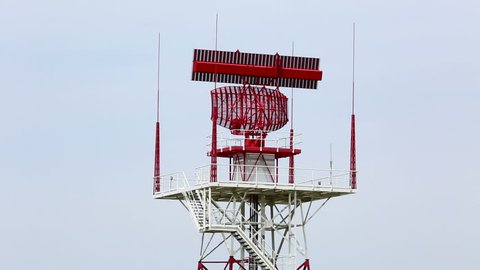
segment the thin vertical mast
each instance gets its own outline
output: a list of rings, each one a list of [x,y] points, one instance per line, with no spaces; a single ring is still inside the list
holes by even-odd
[[[291,89],[291,117],[290,122],[291,126],[290,131],[290,149],[293,154],[294,150],[294,128],[293,130],[294,125],[293,109],[294,101],[294,97],[293,86]],[[289,156],[289,176],[288,183],[293,184],[294,182],[294,155]],[[294,49],[295,49],[294,45],[294,41],[292,41],[292,58],[294,55]]]
[[[352,53],[352,103],[351,126],[351,134],[350,157],[350,185],[352,189],[357,189],[356,174],[356,148],[355,125],[355,106],[354,108],[355,100],[355,23],[353,24]]]
[[[216,14],[215,25],[215,63],[218,63],[218,56],[217,58],[218,52],[218,13]],[[217,80],[217,69],[215,65],[214,83],[214,87],[216,90]]]
[[[293,129],[294,125],[294,116],[293,112],[294,108],[294,94],[293,87],[291,87],[291,129]],[[292,41],[292,57],[294,56],[295,50],[295,43],[296,42]]]
[[[212,118],[211,116],[212,124],[212,140],[210,156],[211,156],[210,181],[211,182],[217,182],[217,157],[216,153],[217,143],[217,122],[218,108],[212,106]],[[217,87],[217,73],[218,53],[218,12],[215,19],[215,52],[214,56],[215,56],[214,84],[214,89],[218,88]]]
[[[333,177],[333,154],[332,143],[330,143],[330,160],[329,164],[330,168],[330,185],[332,185]]]
[[[157,105],[156,118],[156,122],[155,145],[155,149],[154,172],[154,195],[156,192],[160,192],[160,134],[159,111],[159,103],[160,85],[159,87],[160,81],[159,77],[160,75],[160,32],[158,36],[157,67],[157,102],[156,107]]]
[[[158,123],[159,121],[159,108],[160,84],[160,47],[161,35],[159,32],[158,37],[158,41],[157,60],[157,112],[156,119]]]
[[[355,113],[354,109],[355,99],[355,23],[353,23],[353,28],[352,47],[352,115],[356,114]]]

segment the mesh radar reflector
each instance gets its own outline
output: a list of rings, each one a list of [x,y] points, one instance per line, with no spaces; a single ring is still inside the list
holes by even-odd
[[[278,90],[265,87],[247,86],[226,86],[217,88],[211,91],[212,108],[216,108],[216,115],[213,115],[214,111],[212,109],[212,119],[216,119],[216,124],[226,128],[230,129],[233,134],[248,134],[252,135],[260,133],[265,133],[275,131],[283,127],[288,121],[288,109],[287,111],[288,98]]]
[[[284,56],[277,54],[270,55],[268,54],[244,53],[237,51],[220,51],[200,49],[195,49],[194,54],[192,74],[192,81],[198,81],[256,85],[313,89],[317,89],[317,82],[322,79],[322,72],[319,68],[320,58],[288,56]]]

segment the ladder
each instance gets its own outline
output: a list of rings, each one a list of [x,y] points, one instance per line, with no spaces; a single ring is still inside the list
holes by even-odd
[[[185,200],[187,203],[187,207],[189,211],[192,215],[194,222],[196,226],[199,231],[203,231],[205,227],[206,224],[208,224],[208,217],[207,217],[204,204],[205,202],[202,200],[203,196],[200,190],[189,190],[184,193]]]
[[[248,253],[253,260],[264,270],[276,270],[275,264],[273,263],[273,259],[262,251],[262,248],[258,245],[242,230],[240,226],[233,224],[224,225],[210,224],[207,214],[206,207],[206,201],[202,192],[203,191],[196,189],[198,190],[189,190],[184,192],[184,196],[186,203],[186,205],[190,212],[197,228],[200,232],[211,233],[230,233]]]

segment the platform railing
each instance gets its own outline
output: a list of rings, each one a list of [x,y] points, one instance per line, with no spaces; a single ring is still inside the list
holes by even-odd
[[[177,173],[172,173],[160,176],[160,192],[158,193],[164,193],[181,190],[188,189],[191,185],[196,183],[189,183],[189,181],[184,172],[175,172]]]
[[[217,182],[224,183],[247,185],[256,186],[260,185],[265,186],[291,186],[295,187],[326,188],[339,188],[346,189],[351,188],[351,184],[350,180],[351,172],[347,170],[324,170],[320,169],[294,168],[294,183],[288,183],[290,172],[288,167],[241,165],[223,165],[217,164]],[[211,165],[206,165],[195,169],[195,179],[191,179],[187,178],[184,172],[179,172],[160,176],[160,194],[189,189],[191,186],[209,184],[211,177]]]
[[[273,186],[280,185],[288,185],[300,187],[316,187],[339,188],[350,188],[350,171],[342,170],[326,170],[316,169],[294,168],[294,183],[288,183],[290,172],[288,167],[241,165],[229,166],[231,165],[217,165],[217,181],[235,183],[247,185],[269,185]],[[210,164],[196,169],[197,184],[202,184],[210,182]]]
[[[263,141],[263,147],[282,148],[290,148],[290,134],[288,133],[274,132],[276,133],[256,132],[258,138],[264,138],[258,140]],[[241,135],[235,135],[230,132],[222,132],[217,134],[217,148],[220,149],[228,148],[235,147],[243,147],[245,150],[245,136]],[[293,136],[293,148],[297,147],[302,143],[301,139],[302,133],[295,133]],[[209,143],[207,145],[208,150],[211,150],[211,135],[206,137]],[[255,131],[241,131],[249,133],[248,132],[252,133]],[[265,138],[262,137],[266,136]]]

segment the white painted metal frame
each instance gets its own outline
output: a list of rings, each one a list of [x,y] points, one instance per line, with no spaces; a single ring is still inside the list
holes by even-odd
[[[294,270],[308,258],[307,236],[305,227],[331,197],[351,194],[356,191],[350,187],[350,171],[303,169],[295,168],[295,183],[290,184],[283,180],[288,179],[288,168],[254,165],[247,166],[250,174],[248,181],[241,181],[239,177],[232,177],[231,166],[218,165],[218,182],[210,182],[210,166],[201,167],[196,170],[197,179],[190,181],[183,172],[161,176],[161,191],[153,195],[156,199],[175,199],[180,201],[190,213],[194,224],[202,235],[199,258],[200,261],[206,261],[220,254],[220,247],[225,246],[229,255],[241,261],[247,269]],[[265,181],[267,171],[278,174],[270,179],[277,179],[277,182]],[[239,169],[236,173],[246,172],[247,167]],[[225,256],[215,259],[226,260]]]
[[[284,179],[288,179],[289,171],[289,167],[277,167],[273,169],[270,167],[257,165],[253,167],[250,165],[243,167],[238,164],[236,170],[243,171],[249,171],[250,176],[248,181],[243,181],[239,178],[233,178],[230,174],[232,173],[230,165],[217,164],[217,169],[218,181],[219,185],[231,186],[232,185],[249,187],[250,186],[272,188],[308,188],[320,190],[349,190],[353,191],[350,186],[350,171],[342,170],[330,170],[299,168],[295,168],[295,183],[290,184]],[[211,184],[210,179],[210,165],[198,167],[195,172],[196,179],[188,179],[184,172],[179,172],[160,176],[160,191],[153,196],[159,198],[163,197],[166,193],[174,193],[200,186],[205,186]],[[281,179],[277,182],[270,182],[262,181],[266,177],[257,177],[264,174],[266,168],[268,168],[277,175],[271,177],[274,179]]]
[[[303,202],[297,198],[297,192],[293,189],[289,194],[289,201],[287,205],[265,204],[265,196],[249,192],[242,192],[231,194],[229,200],[220,202],[214,200],[211,195],[212,188],[199,188],[183,192],[183,200],[197,228],[203,234],[200,250],[200,260],[205,260],[224,244],[230,256],[235,256],[246,262],[249,254],[262,269],[268,269],[291,270],[303,262],[298,258],[307,259],[308,255],[305,226],[316,213],[324,206],[328,199],[323,200],[316,210],[312,212],[313,201]],[[259,221],[251,221],[246,210],[251,210],[258,215]],[[251,196],[258,196],[258,209],[252,206]],[[217,245],[213,246],[211,241],[216,238]],[[306,212],[303,206],[307,207]]]

